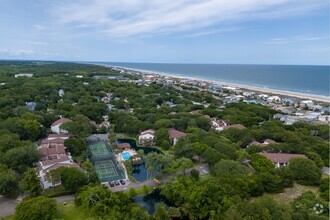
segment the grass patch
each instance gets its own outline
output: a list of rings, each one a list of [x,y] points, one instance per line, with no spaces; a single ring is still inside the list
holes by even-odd
[[[82,210],[78,207],[76,207],[73,201],[69,201],[71,202],[66,202],[66,205],[63,203],[58,204],[57,209],[57,213],[55,217],[55,219],[68,220],[75,220],[88,219],[92,220],[94,218],[87,217],[87,215],[84,210]]]
[[[130,197],[134,197],[136,196],[150,193],[153,189],[153,187],[151,187],[144,185],[144,186],[138,189],[130,188],[127,190],[123,191],[124,193],[125,194]],[[133,189],[135,190],[132,190]]]
[[[71,192],[65,190],[63,186],[61,185],[57,186],[56,186],[45,190],[42,194],[44,196],[48,197],[52,198],[50,197],[55,197],[65,195],[71,194]]]
[[[12,215],[11,215],[0,218],[2,220],[14,220],[15,218],[15,214],[14,214]]]
[[[283,193],[274,194],[266,193],[264,194],[271,197],[278,202],[283,204],[287,204],[291,202],[296,198],[298,197],[303,193],[307,191],[311,191],[314,193],[319,194],[319,192],[318,187],[314,186],[306,186],[295,183],[293,187],[291,188],[286,188]]]

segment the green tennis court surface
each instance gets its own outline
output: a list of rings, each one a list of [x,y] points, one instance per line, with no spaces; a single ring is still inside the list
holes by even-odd
[[[111,160],[108,160],[104,161],[96,162],[94,163],[96,170],[96,171],[99,176],[99,177],[104,178],[115,176],[118,176],[118,172],[116,170],[114,165]]]
[[[99,155],[108,155],[108,153],[107,146],[102,142],[98,143],[94,143],[89,145],[89,148],[92,154],[96,156]]]
[[[92,154],[91,159],[94,165],[100,181],[102,182],[106,182],[115,180],[124,179],[125,177],[125,173],[122,167],[118,162],[111,148],[106,141],[93,141],[95,142],[90,142],[88,143],[88,147]]]

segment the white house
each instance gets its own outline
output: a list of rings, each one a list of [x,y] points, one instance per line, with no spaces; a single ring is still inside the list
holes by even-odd
[[[289,162],[290,159],[295,158],[302,158],[307,159],[307,157],[303,154],[296,154],[278,153],[273,153],[263,152],[259,154],[265,157],[274,163],[275,167],[278,168],[283,166],[287,166]]]
[[[15,78],[20,77],[32,77],[33,75],[34,74],[26,73],[22,73],[18,74],[15,74]]]
[[[300,107],[306,107],[311,108],[314,104],[315,103],[311,100],[304,100],[300,102]]]
[[[63,89],[60,89],[58,92],[59,96],[62,97],[65,93]]]
[[[261,94],[257,96],[258,99],[267,100],[268,97],[270,97],[266,94]]]
[[[64,123],[68,122],[72,122],[72,120],[67,118],[62,118],[54,122],[51,126],[52,133],[53,132],[58,134],[61,133],[66,133],[68,132],[62,129],[60,129],[60,126]]]
[[[281,102],[281,98],[278,96],[271,96],[267,98],[267,101],[270,102],[274,102],[278,103]]]
[[[321,115],[317,117],[319,118],[318,119],[319,121],[330,122],[330,115]]]
[[[139,144],[141,145],[150,144],[152,145],[154,141],[155,137],[155,131],[153,129],[149,129],[144,131],[139,135]]]
[[[224,128],[225,127],[228,125],[226,122],[222,120],[223,121],[218,121],[214,118],[212,118],[211,121],[211,129],[215,130],[216,131],[222,131]]]
[[[50,187],[59,185],[62,183],[59,181],[52,181],[51,179],[47,174],[49,171],[54,170],[60,167],[71,167],[80,168],[78,164],[73,162],[71,158],[65,154],[57,159],[48,160],[40,161],[39,164],[39,176],[44,189],[46,189]]]

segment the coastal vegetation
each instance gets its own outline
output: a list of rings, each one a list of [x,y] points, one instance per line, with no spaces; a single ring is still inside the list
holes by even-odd
[[[28,196],[17,206],[15,219],[51,219],[63,217],[63,209],[73,209],[72,213],[83,215],[76,210],[84,210],[84,218],[97,219],[303,219],[327,219],[329,212],[329,178],[322,176],[322,168],[329,165],[329,126],[297,122],[290,125],[286,125],[273,117],[278,111],[263,105],[242,102],[226,103],[207,89],[181,90],[167,84],[154,82],[138,83],[142,76],[137,74],[122,73],[110,68],[93,65],[55,62],[48,62],[42,65],[27,61],[0,61],[0,94],[0,194],[14,199],[20,193]],[[106,134],[109,138],[110,145],[115,148],[115,141],[118,134],[138,140],[138,134],[148,129],[155,129],[155,143],[145,147],[156,147],[167,153],[137,153],[142,157],[149,174],[158,171],[158,177],[171,177],[171,181],[167,181],[155,187],[166,200],[167,205],[161,204],[157,206],[155,213],[151,214],[133,202],[130,197],[150,191],[149,186],[124,192],[114,192],[100,184],[93,164],[88,161],[90,153],[86,145],[86,138],[92,134]],[[69,118],[73,121],[62,124],[60,128],[69,132],[73,137],[64,141],[66,149],[81,168],[63,167],[50,171],[49,175],[55,183],[60,181],[62,191],[76,194],[75,202],[66,207],[59,205],[40,187],[39,177],[36,169],[40,156],[37,147],[41,139],[52,133],[50,129],[52,123],[62,117]],[[302,157],[290,159],[289,164],[278,168],[271,160],[260,154],[262,152],[298,154]],[[298,184],[303,187],[310,187],[317,190],[304,192],[296,196],[287,204],[273,198]],[[219,131],[212,129],[211,122],[216,119],[235,126]],[[185,134],[174,144],[168,133],[169,127]],[[92,78],[99,75],[128,77],[126,81]],[[95,125],[103,122],[106,117],[112,126],[109,130],[98,129]],[[130,176],[132,172],[132,161],[128,160],[124,164]],[[33,77],[13,77],[19,73],[32,73]],[[272,139],[272,143],[266,145],[254,144],[263,142],[267,139]],[[207,172],[197,168],[202,164],[208,164]],[[28,103],[35,103],[35,108],[29,110]],[[104,97],[110,96],[110,100],[104,101]],[[64,94],[59,95],[59,90],[63,90]]]

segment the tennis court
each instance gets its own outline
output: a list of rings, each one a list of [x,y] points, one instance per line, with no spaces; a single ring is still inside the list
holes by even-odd
[[[97,142],[90,144],[89,147],[90,150],[93,155],[97,156],[108,155],[108,153],[107,146],[102,142]]]
[[[115,176],[118,176],[118,172],[116,170],[114,165],[111,160],[105,160],[107,161],[102,161],[96,162],[94,163],[96,170],[97,173],[99,177],[103,179],[104,178]]]
[[[107,142],[108,141],[99,140],[97,141],[89,141],[88,143],[88,147],[91,153],[91,157],[90,158],[91,161],[94,165],[99,178],[100,182],[107,182],[121,179],[125,179],[125,173],[122,166],[119,164],[116,158],[114,153],[111,148]]]

